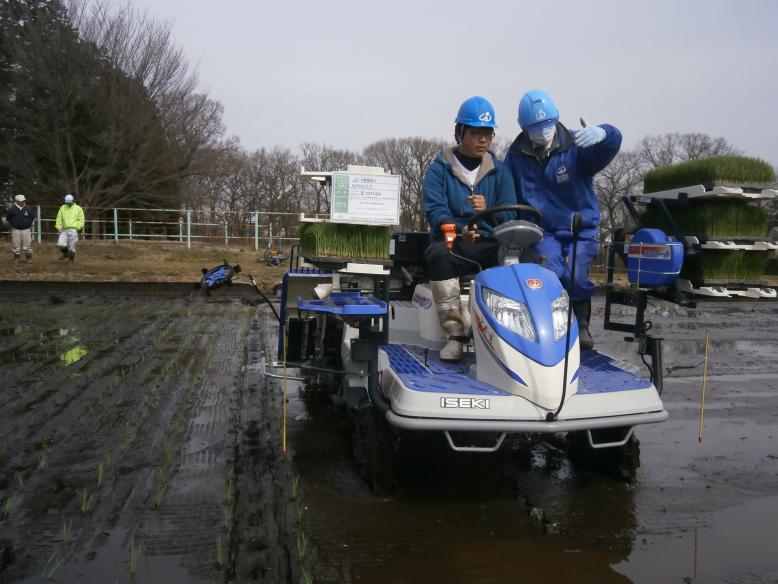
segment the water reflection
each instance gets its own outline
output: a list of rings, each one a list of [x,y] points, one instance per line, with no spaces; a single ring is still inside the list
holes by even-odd
[[[778,582],[778,561],[775,556],[775,543],[778,533],[778,495],[758,499],[717,512],[701,528],[690,525],[677,527],[671,534],[647,535],[643,537],[641,545],[615,568],[636,583],[675,582]]]
[[[63,362],[65,366],[69,366],[83,358],[88,352],[88,349],[84,346],[79,345],[59,355],[59,359]]]
[[[566,451],[540,439],[519,438],[506,442],[501,453],[490,455],[451,452],[440,433],[405,434],[401,440],[396,492],[387,498],[374,495],[357,472],[343,428],[349,424],[327,407],[306,399],[307,419],[292,423],[289,442],[295,446],[294,462],[300,473],[306,511],[304,527],[317,548],[316,582],[356,581],[381,583],[450,582],[486,583],[509,582],[629,582],[628,578],[611,567],[625,561],[633,551],[636,523],[633,487],[572,466]],[[291,410],[303,405],[291,395]]]

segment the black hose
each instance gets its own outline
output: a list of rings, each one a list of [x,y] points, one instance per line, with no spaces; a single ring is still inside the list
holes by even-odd
[[[275,317],[280,325],[281,321],[280,317],[277,312],[275,307],[265,294],[261,291],[252,275],[248,275],[248,277],[251,282],[253,286],[262,298],[270,307]]]
[[[567,322],[566,345],[563,378],[562,394],[559,406],[553,414],[550,411],[547,417],[547,421],[551,422],[556,420],[565,402],[569,356],[571,326],[573,306],[572,291],[575,280],[574,280],[576,264],[578,235],[581,228],[581,215],[576,213],[572,219],[573,247],[571,273],[570,283],[568,293],[568,305]]]

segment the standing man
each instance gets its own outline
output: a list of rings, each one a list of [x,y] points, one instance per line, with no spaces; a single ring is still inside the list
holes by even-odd
[[[18,263],[22,251],[25,252],[27,264],[32,263],[31,233],[31,229],[34,222],[34,216],[32,212],[26,205],[26,199],[24,195],[20,194],[15,196],[14,203],[7,209],[6,216],[6,220],[11,224],[12,238],[12,242],[13,264]]]
[[[594,344],[589,329],[591,301],[596,286],[588,280],[590,267],[598,252],[598,229],[600,222],[600,205],[593,187],[593,177],[610,163],[618,152],[621,144],[621,132],[612,125],[588,126],[581,120],[583,129],[571,132],[559,122],[559,111],[550,96],[542,90],[531,90],[521,98],[518,109],[518,122],[522,130],[509,149],[504,162],[513,176],[518,201],[541,210],[543,216],[544,239],[535,245],[534,250],[545,258],[547,267],[556,273],[565,288],[570,292],[573,308],[579,325],[581,350],[589,350]],[[572,218],[577,213],[581,215],[582,225],[576,252],[575,281],[571,283],[572,239]]]
[[[475,213],[494,206],[516,204],[513,182],[506,168],[489,149],[494,135],[495,119],[493,106],[484,97],[474,96],[462,102],[455,120],[454,135],[457,145],[440,152],[426,171],[423,183],[423,205],[434,240],[425,252],[425,269],[429,278],[441,326],[450,338],[439,354],[442,360],[458,361],[462,355],[461,337],[465,334],[460,297],[459,277],[473,271],[497,265],[499,245],[496,241],[479,240],[479,233],[491,234],[491,225],[480,221],[472,232],[467,229],[468,219]],[[445,224],[455,224],[457,233],[461,235],[450,251],[447,247],[440,227]]]
[[[73,195],[67,194],[64,199],[65,204],[61,206],[57,215],[55,224],[55,228],[60,232],[57,244],[62,254],[62,259],[68,259],[70,262],[74,262],[76,251],[76,244],[78,240],[78,231],[83,229],[85,222],[85,217],[82,208],[76,204]]]

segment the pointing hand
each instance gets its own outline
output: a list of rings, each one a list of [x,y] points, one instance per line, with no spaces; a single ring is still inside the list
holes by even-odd
[[[581,118],[582,129],[576,132],[575,137],[575,144],[580,148],[586,148],[594,145],[605,139],[606,135],[606,131],[598,126],[590,126],[586,125],[585,121]]]

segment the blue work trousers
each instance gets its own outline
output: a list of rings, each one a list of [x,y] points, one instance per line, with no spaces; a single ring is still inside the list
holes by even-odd
[[[533,249],[536,253],[545,257],[545,266],[557,275],[563,286],[567,290],[573,302],[588,301],[595,292],[596,287],[589,279],[590,266],[597,256],[599,249],[599,244],[597,240],[597,231],[593,229],[584,229],[580,234],[577,241],[575,276],[571,289],[571,268],[573,252],[572,242],[573,238],[572,233],[568,231],[551,232],[545,231],[543,239],[534,245]]]

